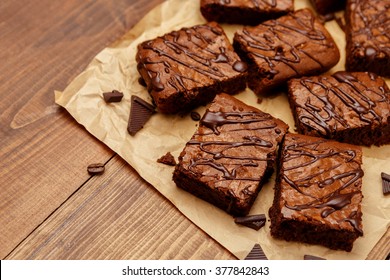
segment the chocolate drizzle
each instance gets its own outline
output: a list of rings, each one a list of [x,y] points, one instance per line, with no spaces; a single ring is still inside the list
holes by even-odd
[[[307,42],[311,42],[319,47],[336,47],[327,38],[325,34],[316,27],[315,18],[312,13],[306,10],[301,11],[285,17],[292,17],[288,20],[272,20],[265,22],[261,25],[267,28],[265,32],[256,29],[259,27],[251,28],[246,28],[241,32],[236,33],[236,39],[239,38],[241,42],[246,42],[248,49],[252,55],[265,61],[268,66],[267,72],[269,72],[270,78],[280,72],[275,68],[279,63],[283,64],[289,68],[297,75],[301,75],[301,70],[297,65],[302,62],[302,57],[306,57],[315,62],[321,70],[326,68],[322,61],[304,49],[306,49]],[[300,39],[294,39],[294,43],[290,41],[293,36]],[[296,44],[297,40],[301,43]]]
[[[137,56],[138,66],[138,70],[145,69],[149,78],[150,82],[148,89],[150,91],[162,91],[168,88],[172,88],[176,91],[181,91],[188,92],[191,86],[204,86],[204,78],[216,81],[231,77],[230,70],[240,73],[245,72],[247,68],[244,63],[238,60],[238,56],[234,55],[231,49],[227,54],[228,43],[223,43],[225,42],[218,37],[225,36],[222,29],[216,25],[207,24],[205,25],[200,25],[189,28],[183,28],[178,31],[174,31],[156,39],[144,42],[138,48],[153,52],[146,57]],[[164,66],[164,71],[159,71],[160,64]],[[195,72],[200,75],[186,74]],[[220,46],[215,49],[214,45]],[[222,66],[227,64],[231,67]],[[149,58],[153,55],[153,59]]]
[[[355,186],[362,180],[363,172],[357,158],[355,150],[351,149],[332,148],[332,145],[327,145],[327,140],[321,140],[304,142],[297,137],[298,141],[292,144],[286,144],[282,156],[284,160],[282,176],[282,180],[289,186],[299,193],[303,197],[298,201],[309,201],[302,204],[294,202],[285,202],[284,206],[289,209],[297,211],[301,211],[311,209],[321,209],[320,215],[324,220],[333,213],[339,211],[347,211],[353,201],[356,196],[361,198],[361,193],[360,188]],[[360,234],[362,234],[361,226],[361,218],[354,209],[348,217],[337,221],[338,222],[347,222]],[[335,219],[336,215],[330,219]],[[348,162],[348,168],[345,167]]]
[[[354,0],[349,3],[352,11],[350,20],[350,26],[348,31],[351,38],[361,38],[358,40],[354,40],[351,47],[354,51],[363,51],[363,55],[366,57],[368,62],[372,63],[376,57],[385,56],[390,57],[390,31],[389,24],[390,18],[389,16],[390,4],[385,1],[372,0],[358,1]]]
[[[243,181],[254,181],[259,182],[263,176],[260,172],[248,177],[246,174],[253,174],[252,172],[248,173],[243,170],[259,167],[261,162],[273,161],[277,143],[276,138],[282,137],[284,133],[280,136],[274,130],[279,126],[270,115],[257,111],[248,111],[240,107],[235,106],[234,109],[224,108],[223,111],[215,111],[208,109],[200,121],[198,132],[193,137],[187,144],[189,146],[196,146],[196,150],[200,151],[197,156],[191,158],[189,164],[188,169],[195,174],[201,173],[202,177],[207,177],[216,182],[220,182],[228,180]],[[211,167],[212,171],[203,172],[201,166]],[[252,193],[249,189],[242,192],[242,195],[247,196],[244,192]]]
[[[329,76],[310,77],[301,79],[300,83],[309,94],[304,95],[308,97],[303,105],[303,101],[294,101],[296,106],[299,110],[298,118],[299,122],[315,130],[321,135],[332,139],[340,127],[348,130],[351,126],[347,118],[352,119],[353,114],[346,115],[342,109],[341,105],[350,109],[360,121],[366,125],[378,124],[382,122],[382,117],[376,111],[377,102],[388,102],[387,94],[383,86],[376,87],[367,85],[357,78],[351,73],[341,71]],[[368,75],[371,80],[375,81],[376,77],[370,73],[366,74],[362,73],[358,75]],[[295,94],[297,100],[303,93],[299,89]]]

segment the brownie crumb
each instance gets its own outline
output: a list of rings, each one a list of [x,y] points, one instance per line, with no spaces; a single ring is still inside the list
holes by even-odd
[[[166,154],[158,159],[157,160],[158,163],[162,163],[167,165],[174,166],[176,165],[176,161],[172,154],[169,152],[166,153]]]

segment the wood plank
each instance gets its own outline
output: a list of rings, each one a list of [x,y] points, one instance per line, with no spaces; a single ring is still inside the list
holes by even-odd
[[[182,215],[175,207],[158,193],[153,187],[146,184],[125,161],[117,156],[106,164],[106,170],[104,174],[91,179],[7,257],[9,259],[235,259],[232,255],[214,241]]]
[[[20,1],[2,0],[0,4],[0,82],[0,185],[2,190],[0,205],[0,258],[4,258],[8,254],[89,178],[85,167],[92,162],[106,162],[114,153],[91,136],[64,111],[54,103],[54,90],[61,90],[80,73],[95,55],[102,49],[120,37],[148,11],[163,0],[151,0],[134,1],[130,0],[64,1]]]

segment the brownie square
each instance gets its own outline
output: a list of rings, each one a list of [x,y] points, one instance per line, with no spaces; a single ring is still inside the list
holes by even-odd
[[[311,2],[316,11],[320,14],[325,15],[344,9],[346,4],[346,0],[311,0]]]
[[[271,175],[274,169],[275,156],[278,144],[282,139],[288,128],[285,123],[253,107],[247,105],[232,96],[223,93],[217,95],[202,118],[195,133],[179,156],[179,162],[174,171],[173,179],[177,186],[214,205],[233,215],[244,216],[248,214],[253,203],[263,185]]]
[[[215,21],[233,24],[256,25],[270,19],[274,19],[293,11],[294,9],[294,0],[201,0],[201,14],[209,21]]]
[[[326,75],[293,79],[288,82],[289,88],[289,99],[298,132],[302,134],[322,137],[358,145],[375,145],[379,146],[385,144],[390,143],[390,92],[384,80],[378,76],[372,73],[362,72],[356,72],[350,73],[341,71],[330,75]]]
[[[328,70],[335,65],[339,61],[340,55],[339,51],[333,39],[323,25],[314,15],[309,9],[302,9],[295,12],[275,20],[267,21],[255,27],[246,27],[242,30],[236,32],[234,38],[234,47],[237,52],[248,64],[249,68],[248,85],[256,94],[262,94],[267,93],[276,88],[281,86],[285,86],[288,79],[309,75],[319,74]]]
[[[218,24],[213,22],[208,24],[195,26],[171,32],[163,36],[139,44],[136,56],[137,68],[146,85],[148,90],[160,112],[165,113],[175,113],[188,110],[199,105],[205,104],[213,100],[216,94],[223,91],[232,95],[246,89],[246,64],[242,62],[234,50],[223,30]]]
[[[346,69],[349,71],[366,71],[373,72],[381,76],[390,77],[390,5],[388,0],[348,0],[345,16],[346,22]]]
[[[362,160],[362,152],[360,147],[321,138],[288,133],[285,137],[281,150],[273,204],[269,211],[271,235],[276,238],[326,246],[331,249],[351,251],[355,240],[363,235],[361,203],[363,196],[361,190],[363,172],[361,168]]]

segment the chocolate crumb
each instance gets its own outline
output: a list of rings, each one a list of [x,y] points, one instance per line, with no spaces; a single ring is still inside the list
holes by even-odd
[[[257,98],[257,103],[260,104],[263,102],[263,99],[260,97]]]
[[[90,175],[98,175],[102,174],[105,170],[105,167],[103,163],[96,163],[88,165],[87,170]]]
[[[121,101],[123,97],[123,93],[118,91],[119,90],[114,90],[110,92],[105,92],[103,93],[103,97],[106,103],[120,102]]]
[[[138,82],[141,86],[146,87],[147,85],[145,81],[142,77],[139,77]]]
[[[172,154],[169,152],[166,153],[166,154],[158,159],[157,160],[158,163],[162,163],[167,165],[174,166],[176,165],[176,161]]]
[[[260,245],[256,243],[249,254],[246,256],[245,260],[268,260],[268,259],[265,254]]]
[[[258,230],[264,226],[266,222],[266,217],[264,214],[260,214],[258,215],[253,215],[241,217],[236,217],[234,220],[235,223],[238,224],[257,230]]]
[[[131,99],[131,110],[129,118],[128,127],[127,129],[130,135],[134,136],[139,130],[143,128],[143,127],[149,119],[155,112],[155,107],[137,96],[132,96]]]
[[[304,260],[326,260],[326,259],[319,257],[311,255],[306,255],[305,253],[304,258]]]
[[[381,173],[382,183],[382,190],[384,195],[389,195],[390,193],[390,175],[383,172]]]
[[[192,111],[190,115],[191,115],[192,120],[197,121],[199,121],[201,118],[200,114],[197,112]]]

